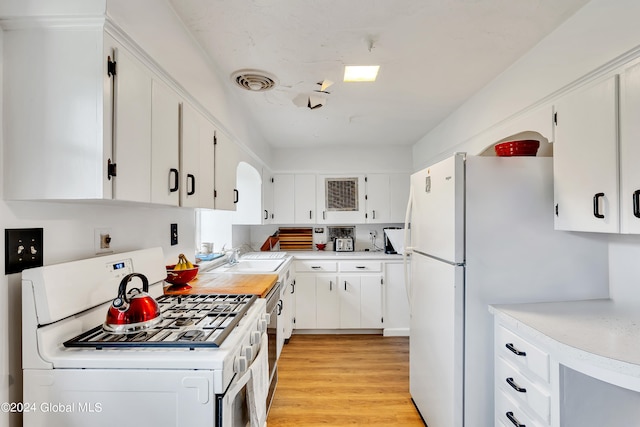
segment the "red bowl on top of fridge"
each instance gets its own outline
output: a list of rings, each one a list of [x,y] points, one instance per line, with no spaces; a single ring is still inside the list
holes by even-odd
[[[518,140],[516,141],[510,141],[501,143],[495,145],[495,149],[496,155],[501,157],[520,156],[536,156],[538,148],[539,148],[540,142],[536,140]]]

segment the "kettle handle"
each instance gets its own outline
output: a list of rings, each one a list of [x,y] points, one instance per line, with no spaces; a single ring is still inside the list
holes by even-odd
[[[118,298],[120,298],[127,302],[128,302],[126,295],[126,288],[129,281],[134,277],[138,277],[141,279],[143,287],[143,292],[148,292],[149,288],[149,284],[148,280],[146,276],[140,273],[132,273],[125,276],[120,283],[118,293]]]

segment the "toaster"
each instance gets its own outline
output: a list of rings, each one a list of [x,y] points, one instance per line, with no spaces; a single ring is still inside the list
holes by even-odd
[[[345,252],[354,251],[354,245],[353,238],[336,238],[335,241],[334,246],[334,250],[337,252]]]

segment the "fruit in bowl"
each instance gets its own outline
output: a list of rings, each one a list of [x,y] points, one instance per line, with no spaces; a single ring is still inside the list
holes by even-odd
[[[188,260],[184,254],[180,254],[179,259],[177,264],[169,265],[166,266],[167,274],[165,281],[174,285],[184,285],[195,279],[198,273],[199,267],[197,264],[193,264]]]

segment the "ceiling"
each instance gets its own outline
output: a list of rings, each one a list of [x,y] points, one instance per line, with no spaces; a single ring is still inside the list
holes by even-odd
[[[589,0],[169,0],[172,6],[228,83],[251,121],[272,147],[287,147],[413,145],[466,100],[493,79]],[[253,92],[235,86],[230,75],[239,68],[264,70],[277,78],[277,85],[269,91]],[[377,81],[372,83],[343,83],[343,65],[381,65]],[[310,95],[322,96],[327,100],[322,107],[313,109],[306,107]],[[321,88],[317,83],[326,79],[335,82],[325,94],[314,92]]]

